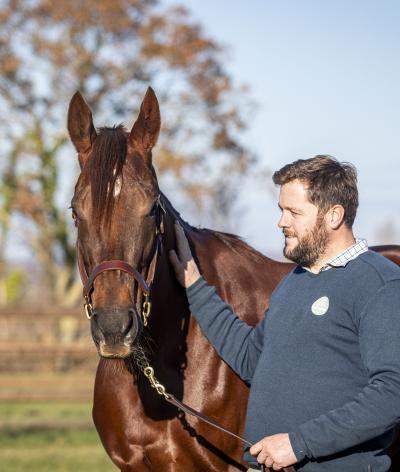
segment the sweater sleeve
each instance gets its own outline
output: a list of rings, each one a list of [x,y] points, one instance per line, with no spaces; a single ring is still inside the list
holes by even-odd
[[[231,306],[225,303],[217,293],[215,287],[209,286],[202,277],[186,290],[190,309],[200,326],[204,334],[217,352],[232,368],[242,379],[250,383],[263,346],[264,319],[253,328],[238,318],[233,312]]]
[[[298,460],[302,460],[306,456],[310,458],[316,458],[333,454],[377,437],[392,429],[400,420],[400,280],[392,280],[383,286],[374,294],[361,314],[359,322],[359,341],[361,354],[368,377],[368,383],[356,397],[342,406],[318,417],[302,424],[296,430],[289,433],[290,441],[295,448]]]

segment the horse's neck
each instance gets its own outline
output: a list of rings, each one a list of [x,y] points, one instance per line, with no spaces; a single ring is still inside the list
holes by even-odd
[[[216,286],[221,296],[229,303],[245,305],[250,297],[258,300],[254,309],[262,314],[272,290],[283,276],[291,269],[291,265],[278,262],[268,258],[259,253],[238,238],[228,235],[207,230],[200,231],[196,230],[183,221],[167,199],[164,200],[165,207],[167,211],[164,221],[163,250],[158,262],[154,287],[158,289],[154,292],[157,299],[155,306],[157,313],[157,322],[154,326],[157,335],[164,336],[169,332],[174,340],[177,336],[176,328],[181,323],[184,327],[190,315],[185,291],[177,282],[173,269],[169,261],[168,251],[176,248],[174,222],[176,218],[184,228],[187,235],[196,260],[199,264],[202,273],[208,283]],[[185,330],[180,330],[180,341],[185,334]]]

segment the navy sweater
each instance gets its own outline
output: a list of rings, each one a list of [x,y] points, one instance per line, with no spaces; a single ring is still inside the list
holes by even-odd
[[[367,471],[370,465],[372,472],[388,471],[391,462],[384,450],[391,442],[393,428],[400,419],[400,268],[378,254],[369,250],[348,263],[346,267],[334,268],[315,274],[298,267],[282,280],[271,296],[269,308],[263,320],[254,328],[241,321],[210,285],[201,278],[186,290],[190,307],[204,333],[219,354],[241,378],[251,384],[246,421],[246,438],[253,443],[268,435],[287,432],[299,463],[295,467],[302,471],[335,471],[347,472]],[[245,458],[252,466],[257,464],[246,447]]]

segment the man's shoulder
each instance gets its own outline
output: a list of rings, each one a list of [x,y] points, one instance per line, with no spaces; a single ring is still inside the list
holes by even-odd
[[[370,249],[369,250],[358,256],[351,265],[353,269],[363,274],[363,278],[368,277],[376,278],[380,280],[383,285],[393,280],[400,280],[400,267],[382,255]]]
[[[368,250],[349,262],[343,269],[342,291],[346,294],[345,300],[352,304],[352,312],[356,322],[358,323],[362,315],[368,307],[373,306],[374,301],[378,302],[381,307],[389,305],[393,306],[393,293],[399,292],[400,286],[400,268],[388,259],[372,250]]]

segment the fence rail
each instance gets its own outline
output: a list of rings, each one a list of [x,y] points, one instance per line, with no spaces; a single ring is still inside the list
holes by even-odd
[[[89,371],[93,372],[98,362],[98,356],[91,337],[88,324],[82,310],[65,310],[61,308],[55,308],[51,311],[24,309],[0,311],[0,373],[23,372],[36,372],[45,371],[50,372]]]

